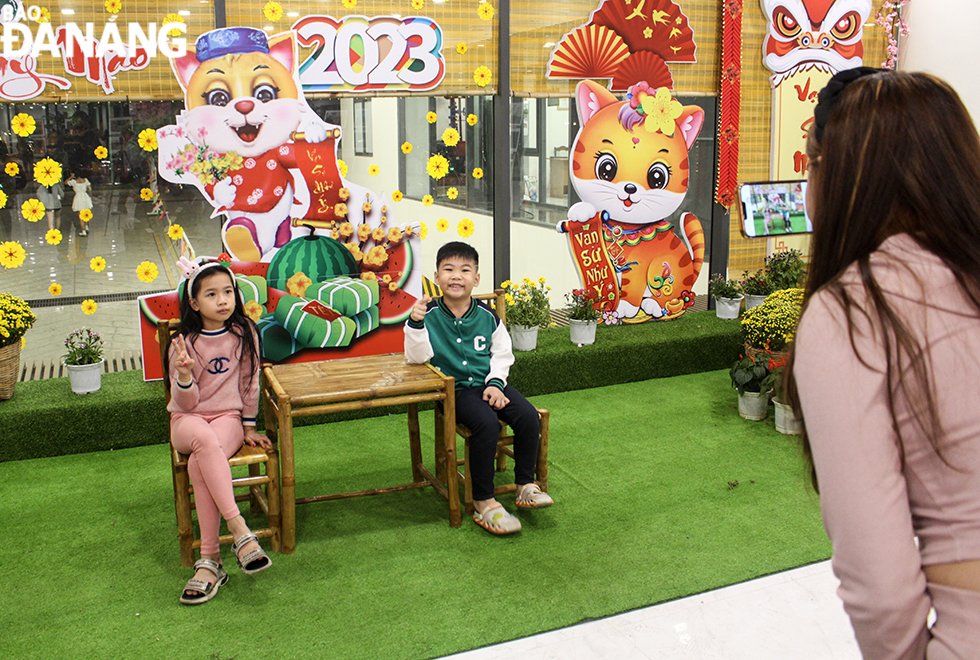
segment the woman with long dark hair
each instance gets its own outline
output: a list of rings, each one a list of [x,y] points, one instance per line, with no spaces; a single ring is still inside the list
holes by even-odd
[[[814,229],[805,306],[794,344],[788,393],[802,417],[827,532],[833,544],[833,568],[841,583],[839,592],[863,653],[868,658],[975,657],[980,651],[980,173],[980,142],[968,112],[950,85],[930,75],[859,68],[837,74],[821,93],[807,147],[810,166],[807,202]],[[935,626],[926,627],[930,608],[937,610]]]

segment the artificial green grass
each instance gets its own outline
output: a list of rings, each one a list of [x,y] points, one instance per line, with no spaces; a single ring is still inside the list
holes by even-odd
[[[717,319],[714,312],[693,312],[675,321],[597,329],[597,344],[581,348],[570,343],[568,327],[541,330],[537,351],[517,353],[509,381],[528,396],[705,371],[730,366],[740,350],[741,338],[739,322]],[[163,388],[160,383],[144,383],[139,371],[103,375],[101,391],[81,396],[72,394],[66,378],[16,384],[14,398],[0,402],[0,462],[164,443],[168,437]],[[371,416],[385,411],[366,410],[312,418],[298,418],[297,426]]]
[[[466,519],[461,529],[449,528],[445,503],[430,490],[305,505],[297,509],[298,547],[293,555],[273,554],[274,567],[255,577],[241,575],[226,549],[231,579],[213,602],[192,609],[177,605],[178,594],[190,571],[179,566],[167,449],[159,446],[0,464],[0,512],[5,534],[0,550],[0,657],[257,657],[416,658],[437,656],[541,632],[730,584],[829,557],[829,545],[822,530],[816,497],[808,488],[797,439],[777,434],[770,424],[740,420],[726,372],[718,371],[538,397],[532,401],[551,410],[550,489],[558,504],[550,509],[520,513],[525,531],[514,537],[492,537]],[[407,433],[403,415],[297,429],[297,495],[398,483],[409,479]],[[427,457],[431,457],[431,415],[423,417]]]

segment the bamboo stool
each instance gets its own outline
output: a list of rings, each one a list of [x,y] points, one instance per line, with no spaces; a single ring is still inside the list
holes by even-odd
[[[261,509],[267,520],[267,527],[251,530],[259,538],[271,538],[271,550],[281,552],[280,483],[280,475],[277,448],[267,449],[243,444],[237,453],[228,460],[231,468],[247,466],[249,474],[232,478],[233,489],[247,488],[249,492],[236,494],[236,501],[250,501],[251,512]],[[194,551],[200,549],[201,540],[194,530],[193,512],[193,488],[190,482],[187,466],[189,456],[179,452],[170,444],[170,448],[176,517],[181,564],[186,567],[194,564]],[[175,320],[159,322],[157,329],[157,337],[161,352],[166,402],[170,401],[170,385],[168,364],[170,343],[179,323]],[[231,533],[219,536],[219,544],[230,544],[234,541]],[[260,470],[264,463],[265,471]]]
[[[464,488],[464,506],[466,513],[471,514],[474,510],[470,469],[470,452],[468,440],[472,433],[464,424],[456,423],[456,433],[463,438],[465,447],[462,459],[455,460],[458,477]],[[550,413],[547,409],[536,408],[539,415],[540,433],[536,469],[536,483],[546,492],[548,487],[548,467],[547,463],[549,439]],[[500,421],[500,433],[498,437],[496,460],[496,472],[504,472],[507,468],[507,457],[514,458],[513,446],[514,440],[513,432],[505,422]],[[513,482],[501,485],[495,485],[494,495],[516,492],[517,484]],[[445,459],[437,455],[437,474],[445,481]],[[436,428],[440,430],[443,413],[441,405],[437,404],[435,408]],[[439,438],[435,446],[439,446]],[[463,470],[458,470],[461,465]]]

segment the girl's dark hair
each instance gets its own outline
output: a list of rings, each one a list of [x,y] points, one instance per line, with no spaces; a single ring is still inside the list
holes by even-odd
[[[229,277],[234,289],[235,307],[231,315],[225,322],[225,327],[233,334],[239,337],[241,349],[239,359],[244,360],[247,356],[250,378],[257,377],[257,368],[260,362],[261,350],[257,331],[251,319],[245,315],[244,306],[234,274],[225,265],[209,265],[207,271],[194,278],[189,291],[185,290],[180,300],[180,332],[193,347],[203,328],[203,322],[199,312],[195,311],[190,305],[190,300],[199,293],[204,282],[218,274],[222,273]]]
[[[895,398],[898,392],[909,402],[915,424],[942,457],[939,442],[942,436],[933,375],[926,351],[884,293],[870,266],[870,256],[886,238],[906,232],[923,248],[938,256],[954,275],[959,286],[974,306],[966,314],[980,313],[980,160],[980,140],[971,118],[955,91],[945,82],[929,74],[883,71],[853,79],[833,96],[820,102],[824,124],[819,141],[815,130],[809,134],[807,149],[810,167],[809,195],[817,208],[809,210],[814,227],[805,299],[809,302],[816,291],[828,290],[841,306],[848,325],[851,346],[860,361],[870,367],[856,347],[856,318],[876,328],[874,340],[883,348],[886,365],[888,405],[900,446],[903,442],[903,427],[896,422]],[[868,301],[862,306],[840,282],[841,273],[855,263]],[[785,393],[802,419],[798,393],[792,374],[792,352]],[[810,459],[809,444],[804,430],[804,450]]]

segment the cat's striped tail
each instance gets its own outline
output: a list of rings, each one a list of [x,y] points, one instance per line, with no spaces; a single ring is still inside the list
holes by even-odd
[[[679,260],[679,266],[687,272],[682,282],[685,289],[692,290],[697,279],[704,261],[705,245],[705,239],[703,229],[699,220],[694,214],[687,212],[682,215],[681,222],[682,231],[681,236],[689,252]],[[692,267],[688,268],[692,263]]]

